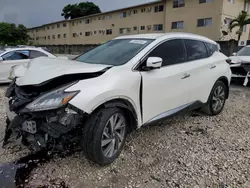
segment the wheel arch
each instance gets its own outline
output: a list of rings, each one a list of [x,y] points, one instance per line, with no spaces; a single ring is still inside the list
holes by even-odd
[[[119,98],[115,99],[112,99],[101,104],[96,108],[94,109],[92,113],[99,110],[99,109],[104,108],[112,108],[117,107],[123,109],[124,112],[126,117],[129,122],[128,123],[129,128],[129,132],[131,132],[136,129],[137,129],[138,125],[138,116],[134,107],[130,101],[123,98]]]
[[[226,97],[227,100],[229,96],[229,86],[230,84],[227,77],[223,76],[218,79],[217,80],[215,83],[218,81],[219,81],[223,82],[226,86],[227,90]]]

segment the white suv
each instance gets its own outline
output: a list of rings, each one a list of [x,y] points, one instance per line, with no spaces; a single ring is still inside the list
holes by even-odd
[[[228,97],[231,74],[230,68],[226,61],[227,57],[218,51],[218,47],[215,42],[207,38],[197,35],[181,33],[170,33],[168,34],[150,34],[118,37],[78,57],[73,61],[60,59],[38,58],[28,65],[24,76],[15,79],[7,90],[6,95],[9,99],[8,115],[10,122],[7,126],[5,140],[5,145],[11,134],[20,131],[24,142],[35,150],[45,149],[50,150],[57,148],[64,150],[70,143],[80,143],[88,158],[101,165],[109,164],[118,157],[124,145],[128,131],[147,125],[171,116],[177,113],[189,110],[200,109],[211,115],[216,115],[221,112]]]

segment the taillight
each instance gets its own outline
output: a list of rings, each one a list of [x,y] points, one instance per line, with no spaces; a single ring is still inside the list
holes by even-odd
[[[226,61],[230,66],[232,64],[232,60],[230,59],[226,59]]]

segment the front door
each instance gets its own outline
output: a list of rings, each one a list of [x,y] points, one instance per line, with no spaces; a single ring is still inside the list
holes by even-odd
[[[11,67],[16,65],[23,64],[27,62],[29,62],[29,51],[25,50],[21,50],[23,51],[15,51],[7,52],[6,54],[2,55],[3,61],[0,62],[0,82],[2,82],[7,81],[10,73]]]
[[[187,67],[185,62],[187,57],[186,52],[184,47],[184,43],[182,39],[173,39],[165,42],[161,44],[152,51],[147,57],[159,57],[163,59],[163,63],[161,68],[149,71],[143,71],[141,72],[143,84],[142,97],[142,105],[143,123],[147,123],[164,117],[176,112],[188,106],[189,88],[190,83],[189,80],[190,75]]]

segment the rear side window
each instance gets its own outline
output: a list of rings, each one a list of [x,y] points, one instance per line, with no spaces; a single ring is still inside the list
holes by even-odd
[[[48,55],[39,51],[37,51],[31,50],[30,53],[30,57],[31,59],[43,56],[48,57]]]
[[[219,49],[217,45],[215,44],[210,43],[206,43],[208,54],[210,57],[215,51],[219,51]]]
[[[205,45],[202,41],[192,40],[185,39],[185,43],[187,51],[188,57],[188,61],[196,60],[201,59],[208,57],[207,50]]]
[[[182,39],[175,39],[163,43],[157,47],[150,53],[148,57],[159,57],[163,59],[163,63],[162,66],[170,65],[175,64],[181,63],[185,61],[186,59],[186,54],[183,41]]]

